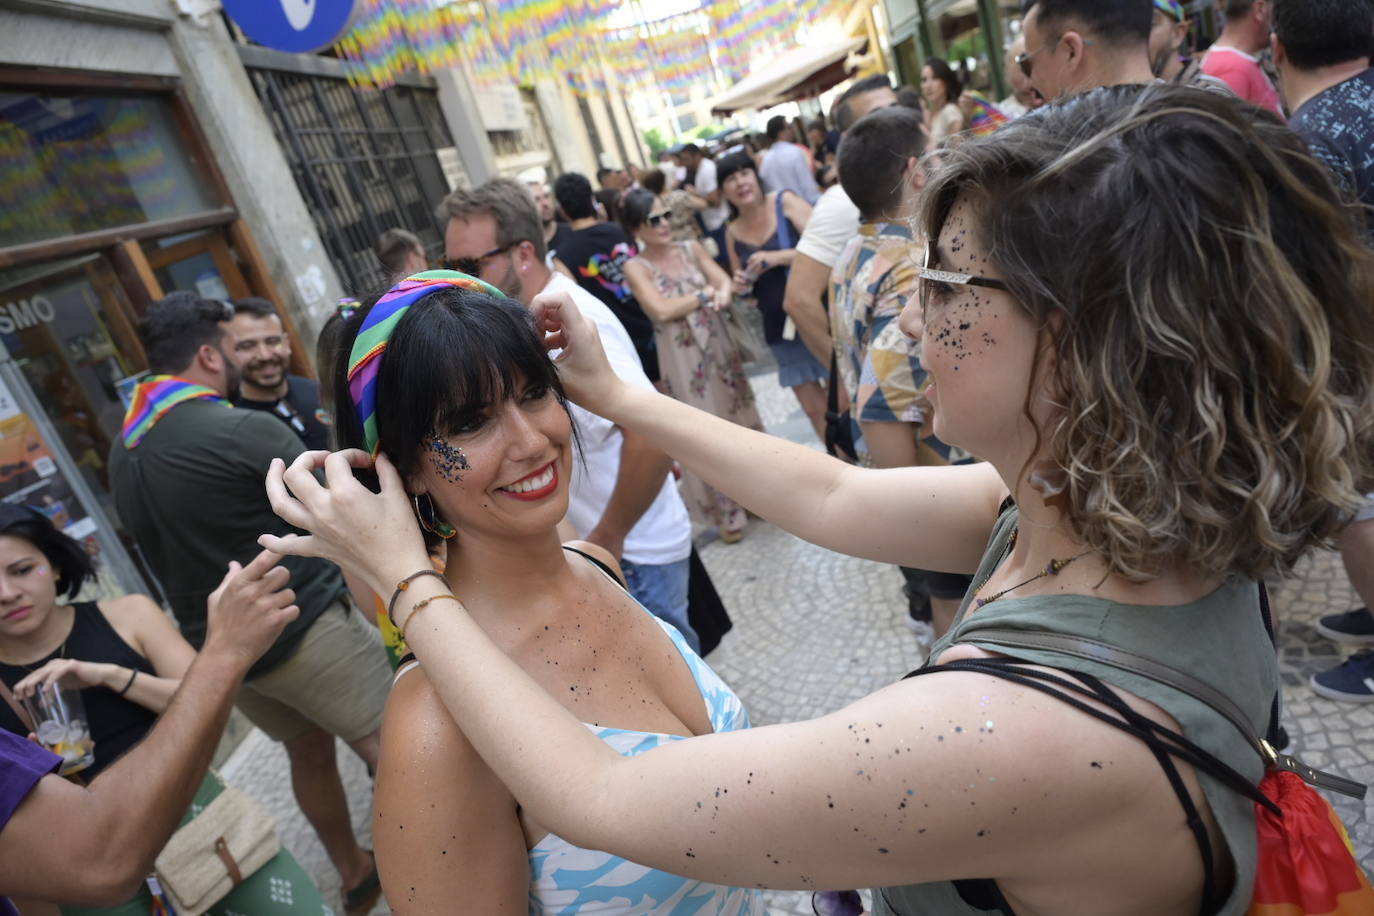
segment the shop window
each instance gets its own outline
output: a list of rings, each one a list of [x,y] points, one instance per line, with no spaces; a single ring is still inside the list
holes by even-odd
[[[195,214],[222,205],[195,172],[166,100],[153,97],[86,94],[56,91],[33,93],[0,92],[0,247],[26,243]]]

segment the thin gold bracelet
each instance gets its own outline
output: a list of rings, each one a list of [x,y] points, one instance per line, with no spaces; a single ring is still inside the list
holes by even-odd
[[[417,614],[434,600],[448,599],[457,602],[461,607],[462,603],[456,596],[450,593],[441,593],[418,601],[407,616],[405,622],[398,626],[398,633],[402,642],[406,641],[406,633],[411,621]]]

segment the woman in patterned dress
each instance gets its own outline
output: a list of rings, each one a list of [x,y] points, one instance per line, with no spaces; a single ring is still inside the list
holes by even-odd
[[[662,375],[670,396],[748,428],[763,430],[751,388],[744,372],[740,353],[725,324],[732,320],[726,312],[734,293],[731,280],[696,241],[674,242],[664,203],[648,191],[639,189],[629,193],[622,206],[622,226],[638,243],[639,254],[625,265],[626,278],[635,297],[653,321]],[[683,474],[689,508],[701,522],[716,527],[722,541],[735,544],[743,535],[748,515],[742,507],[692,474]]]

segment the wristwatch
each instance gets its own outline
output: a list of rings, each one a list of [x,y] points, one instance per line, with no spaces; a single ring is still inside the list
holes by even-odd
[[[707,307],[712,301],[711,297],[705,290],[698,290],[696,293],[696,297],[700,307]]]

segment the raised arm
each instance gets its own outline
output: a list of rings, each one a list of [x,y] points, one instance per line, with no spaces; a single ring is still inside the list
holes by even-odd
[[[952,468],[907,468],[879,471],[853,467],[807,447],[741,427],[661,395],[621,385],[604,361],[593,324],[564,296],[537,297],[535,309],[555,346],[566,345],[560,357],[560,374],[574,399],[628,431],[641,435],[717,489],[768,520],[806,540],[837,551],[876,560],[933,570],[968,573],[976,568],[1006,489],[994,469],[986,465]]]
[[[977,674],[951,673],[902,682],[822,719],[681,740],[634,758],[620,758],[501,652],[461,606],[445,600],[443,612],[411,609],[447,588],[427,576],[402,594],[397,611],[434,687],[472,745],[534,820],[571,842],[686,876],[742,886],[830,888],[893,884],[976,876],[1030,875],[1066,860],[1100,868],[1106,856],[1120,856],[1129,832],[1174,829],[1186,849],[1190,841],[1149,750],[1129,736],[1019,685]],[[399,475],[383,457],[376,462],[382,491],[375,495],[352,479],[348,462],[367,462],[363,452],[329,455],[329,491],[319,487],[305,458],[268,476],[273,508],[311,537],[263,538],[264,545],[345,562],[367,562],[376,588],[401,579],[425,558]]]
[[[200,785],[224,727],[243,675],[297,613],[292,590],[285,588],[289,573],[266,551],[240,571],[236,563],[211,598],[207,641],[183,678],[180,690],[147,737],[85,788],[51,775],[41,780],[0,833],[0,893],[84,905],[114,905],[128,898],[151,869],[154,859],[172,833]]]

